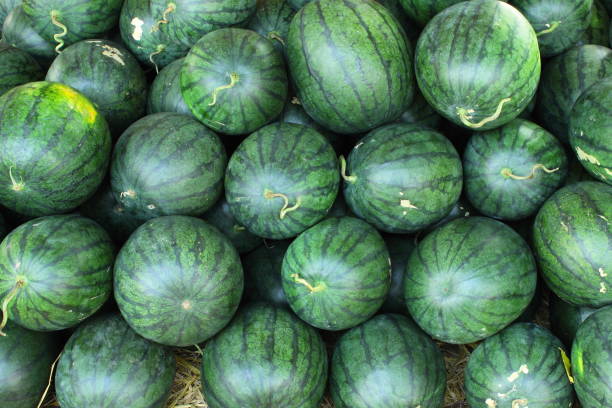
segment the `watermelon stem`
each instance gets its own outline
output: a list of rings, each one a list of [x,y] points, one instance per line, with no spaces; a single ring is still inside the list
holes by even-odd
[[[37,408],[40,408],[45,400],[51,385],[53,377],[53,375],[56,365],[60,358],[62,354],[62,352],[60,352],[60,353],[56,358],[52,364],[50,369],[50,373],[47,386],[46,387],[41,397],[37,406]]]
[[[553,173],[559,170],[559,168],[550,169],[546,168],[543,164],[538,163],[533,166],[531,171],[529,175],[525,176],[518,176],[513,174],[511,169],[507,168],[503,168],[501,171],[502,175],[507,178],[511,178],[517,180],[529,180],[534,178],[538,169],[541,169],[548,174]]]
[[[234,72],[233,72],[229,74],[230,76],[230,83],[225,85],[220,86],[214,89],[212,93],[212,98],[213,98],[212,102],[207,105],[209,106],[213,106],[216,104],[218,93],[223,90],[232,88],[233,87],[238,83],[240,78],[238,74]]]
[[[470,121],[473,117],[474,112],[475,113],[474,109],[467,109],[459,107],[457,109],[457,113],[459,118],[464,125],[471,128],[479,128],[490,122],[494,121],[499,118],[503,108],[503,105],[511,100],[511,98],[505,98],[500,101],[494,114],[481,120],[480,122],[474,123]]]
[[[155,51],[149,55],[149,60],[154,66],[157,74],[158,72],[159,74],[159,69],[153,58],[154,56],[158,55],[165,50],[166,46],[164,44],[160,44],[156,47],[156,51]]]
[[[552,23],[548,24],[548,23],[544,25],[548,28],[536,33],[536,36],[540,37],[539,36],[553,32],[561,23],[561,21],[553,21]]]
[[[22,178],[20,176],[20,180],[18,183],[15,179],[12,173],[12,170],[13,166],[9,166],[9,174],[12,185],[12,190],[18,192],[23,190],[25,186],[25,183],[24,183]]]
[[[162,19],[158,21],[151,27],[151,31],[152,33],[158,31],[160,28],[161,24],[168,24],[169,22],[167,19],[168,15],[176,10],[176,4],[172,2],[170,2],[167,7],[164,11],[162,17]]]
[[[295,283],[298,283],[303,285],[306,286],[311,293],[316,293],[322,291],[326,289],[326,285],[322,282],[318,284],[319,285],[313,287],[309,282],[302,278],[300,278],[299,274],[295,273],[290,275],[294,280]]]
[[[339,155],[339,159],[341,167],[341,175],[344,180],[351,183],[355,182],[357,179],[357,177],[353,175],[354,176],[348,176],[346,173],[347,168],[347,164],[345,159],[343,155]]]
[[[301,197],[298,197],[295,205],[289,208],[289,200],[287,196],[283,194],[279,193],[274,193],[267,189],[264,192],[264,196],[266,199],[279,198],[283,198],[284,204],[280,211],[280,217],[281,221],[285,217],[287,213],[297,210],[301,205]]]
[[[18,279],[14,286],[5,297],[2,303],[1,309],[3,317],[0,323],[0,336],[6,336],[6,334],[2,331],[6,325],[8,321],[8,307],[10,303],[15,297],[20,289],[25,285],[25,281],[21,279]]]
[[[276,32],[273,31],[268,33],[268,38],[271,39],[276,40],[281,43],[281,44],[284,48],[285,44],[285,43],[282,37]]]
[[[58,10],[52,10],[50,16],[51,14],[51,20],[53,24],[62,29],[62,33],[58,33],[53,36],[54,40],[59,44],[55,48],[56,53],[61,53],[60,49],[64,46],[64,42],[62,38],[68,33],[68,28],[57,19],[58,15]]]

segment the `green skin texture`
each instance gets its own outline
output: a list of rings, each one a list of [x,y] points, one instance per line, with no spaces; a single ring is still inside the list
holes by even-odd
[[[243,308],[229,326],[207,344],[203,356],[202,380],[204,396],[210,408],[234,408],[255,407],[278,408],[318,408],[326,385],[328,366],[327,355],[324,344],[318,332],[301,321],[288,311],[268,304],[258,303]]]
[[[295,10],[298,10],[305,6],[307,4],[313,1],[314,0],[287,0],[288,4]]]
[[[48,65],[52,59],[57,56],[52,42],[42,38],[38,32],[33,27],[32,21],[25,13],[22,7],[19,6],[10,11],[4,21],[2,28],[2,40],[7,43],[30,54],[40,60],[38,61]]]
[[[391,286],[387,298],[381,308],[381,312],[390,313],[407,314],[406,303],[404,299],[404,278],[406,270],[406,266],[410,255],[416,246],[414,237],[410,235],[398,235],[395,234],[383,236],[390,255],[392,272],[391,273]]]
[[[105,230],[92,220],[76,215],[58,215],[38,218],[21,225],[10,233],[0,244],[0,299],[4,299],[20,280],[24,284],[8,304],[8,318],[23,327],[38,331],[53,331],[73,327],[96,312],[109,297],[112,291],[112,267],[115,256],[114,245]]]
[[[59,82],[72,87],[83,94],[93,102],[98,110],[106,119],[113,135],[119,136],[130,124],[144,115],[148,85],[144,74],[137,60],[122,46],[109,40],[86,40],[74,44],[66,48],[54,61],[48,71],[45,80],[52,82]]]
[[[609,47],[611,45],[609,41],[610,17],[603,3],[597,0],[594,0],[592,5],[590,23],[586,30],[582,32],[576,45],[593,44]]]
[[[163,215],[201,215],[214,205],[223,192],[223,180],[227,159],[224,146],[215,134],[193,118],[175,113],[159,113],[147,116],[133,124],[121,136],[114,149],[111,165],[111,184],[116,200],[139,217],[144,220]]]
[[[532,25],[538,36],[540,52],[543,57],[549,57],[560,54],[574,45],[591,22],[591,11],[594,1],[590,0],[513,0],[509,2],[520,11]]]
[[[202,217],[206,221],[221,231],[232,243],[240,254],[247,253],[260,246],[264,242],[261,238],[248,231],[244,226],[239,224],[231,213],[231,209],[224,196],[221,196],[214,206],[207,211]]]
[[[543,70],[536,108],[537,115],[541,124],[563,142],[568,143],[569,121],[572,107],[580,95],[594,83],[612,74],[612,50],[606,47],[590,44],[572,48],[564,53],[548,61]]]
[[[281,275],[283,258],[289,246],[290,241],[274,241],[258,248],[244,257],[242,262],[245,272],[245,295],[249,300],[267,302],[276,306],[288,308],[288,302],[283,289]]]
[[[403,112],[399,120],[400,122],[410,124],[425,126],[434,129],[439,128],[442,118],[427,102],[422,95],[420,91],[416,90],[413,101],[406,111]]]
[[[131,327],[140,335],[158,343],[174,346],[186,346],[201,343],[220,331],[230,320],[236,311],[243,292],[243,272],[238,253],[229,240],[215,228],[198,218],[179,216],[168,216],[150,220],[134,232],[118,254],[114,270],[115,298],[123,316]]]
[[[571,348],[574,339],[577,331],[581,324],[585,320],[598,309],[586,307],[580,307],[572,305],[559,299],[557,296],[551,295],[549,305],[549,311],[551,327],[552,332],[567,346]]]
[[[434,342],[407,317],[395,314],[386,314],[377,316],[343,335],[335,347],[331,364],[330,385],[331,393],[335,408],[394,408],[417,407],[439,408],[443,405],[446,383],[446,372],[442,354]]]
[[[355,146],[348,157],[347,174],[355,179],[344,181],[344,196],[349,206],[354,213],[383,231],[395,233],[408,233],[420,230],[438,221],[448,214],[460,196],[463,180],[461,160],[452,143],[441,134],[428,128],[405,124],[392,124],[377,129],[371,132]]]
[[[612,186],[603,183],[585,181],[566,186],[551,196],[539,211],[534,223],[534,240],[535,253],[542,274],[549,288],[564,301],[579,306],[601,307],[612,302],[612,274],[610,274],[612,263],[612,233],[608,219],[612,221]]]
[[[447,8],[461,1],[462,0],[399,0],[399,1],[407,15],[414,21],[423,27],[437,14]]]
[[[232,28],[225,28],[210,33],[201,38],[191,50],[187,56],[180,75],[181,90],[186,103],[195,116],[208,127],[225,134],[234,135],[249,134],[275,119],[282,112],[288,91],[288,81],[282,54],[275,49],[272,42],[251,30]],[[237,75],[237,81],[231,88],[219,89],[221,87],[231,85],[231,74]]]
[[[371,0],[320,0],[308,4],[297,13],[290,26],[287,48],[288,64],[302,104],[307,113],[318,123],[335,132],[345,134],[364,132],[388,122],[396,120],[411,103],[415,87],[413,76],[411,47],[405,33],[394,16],[383,5]]]
[[[404,293],[409,311],[419,326],[434,338],[451,344],[468,344],[485,338],[499,331],[516,319],[528,305],[535,293],[537,277],[535,261],[526,242],[509,227],[498,221],[482,217],[467,217],[454,220],[435,230],[424,238],[410,256],[406,270]]]
[[[526,108],[536,91],[539,82],[541,65],[536,34],[528,21],[510,5],[496,0],[477,0],[463,2],[450,7],[435,16],[423,31],[417,43],[415,65],[417,82],[426,100],[443,116],[458,125],[476,130],[484,130],[496,128],[514,119]],[[469,126],[461,121],[462,113]],[[501,113],[495,116],[501,105]],[[502,105],[502,100],[511,99]]]
[[[284,239],[296,236],[325,217],[333,204],[338,192],[339,180],[338,162],[333,149],[326,139],[314,130],[306,126],[286,123],[275,123],[259,130],[244,140],[231,157],[227,169],[225,179],[225,194],[234,217],[251,232],[264,238],[273,239]],[[281,219],[281,211],[285,205],[283,197],[273,197],[265,193],[282,194],[288,198],[287,208],[293,208],[300,202],[296,209],[286,213]]]
[[[5,330],[9,334],[5,337],[0,337],[0,398],[3,408],[33,408],[37,406],[43,392],[47,385],[51,366],[59,351],[58,343],[54,335],[27,330],[9,322]]]
[[[463,166],[465,174],[465,188],[466,194],[472,205],[481,213],[490,217],[506,220],[519,220],[535,214],[547,198],[560,187],[567,174],[567,159],[562,145],[553,135],[534,123],[521,119],[516,119],[501,127],[493,130],[473,134],[464,150]],[[517,180],[503,174],[504,169],[510,170],[511,174],[520,177],[528,177],[537,163],[543,165],[549,170],[559,169],[551,174],[540,168],[534,171],[533,179]]]
[[[465,387],[467,400],[471,407],[482,407],[489,406],[485,401],[494,400],[497,408],[514,408],[526,406],[537,408],[566,408],[573,404],[573,390],[565,370],[560,349],[564,348],[561,342],[546,329],[533,323],[517,323],[489,338],[479,345],[470,356],[465,372]],[[521,371],[521,367],[526,368],[527,373]],[[526,400],[518,404],[516,400]]]
[[[22,3],[22,0],[0,0],[0,27],[1,27],[6,17],[14,8]]]
[[[0,96],[14,87],[39,80],[44,77],[44,72],[36,60],[26,52],[6,44],[0,44]]]
[[[569,125],[570,144],[584,168],[593,176],[599,180],[612,185],[612,145],[610,137],[612,133],[612,78],[607,78],[595,83],[581,94],[571,110]]]
[[[12,89],[0,97],[0,151],[2,155],[0,166],[0,202],[8,208],[23,214],[35,216],[56,214],[69,211],[86,201],[96,190],[102,181],[107,170],[110,155],[111,139],[107,123],[88,99],[70,87],[57,83],[33,82]]]
[[[597,311],[590,316],[580,325],[573,343],[571,356],[572,370],[575,382],[574,387],[583,408],[603,408],[612,406],[612,367],[612,304]]]
[[[147,105],[147,114],[166,112],[174,112],[194,117],[183,98],[180,87],[180,72],[185,58],[180,58],[169,64],[160,71],[153,81],[149,90]]]
[[[351,328],[369,319],[383,304],[388,294],[391,282],[391,261],[384,241],[375,228],[360,219],[349,217],[327,218],[303,233],[290,245],[283,260],[282,273],[282,284],[291,309],[303,320],[317,328],[335,331]],[[304,282],[296,282],[301,278],[316,290],[312,291]]]
[[[77,329],[66,345],[58,364],[55,379],[56,396],[62,408],[103,407],[160,408],[165,406],[174,378],[176,363],[171,350],[142,338],[132,331],[120,315],[105,315],[88,321]]]
[[[290,5],[288,0],[257,0],[257,8],[255,14],[249,22],[247,28],[256,32],[274,42],[274,44],[278,51],[285,52],[285,46],[289,30],[289,26],[295,11]]]

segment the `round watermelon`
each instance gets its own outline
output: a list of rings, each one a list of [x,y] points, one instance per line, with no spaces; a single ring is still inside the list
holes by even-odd
[[[421,26],[425,26],[435,15],[454,4],[459,2],[462,0],[399,0],[402,6],[409,17]]]
[[[7,235],[0,245],[0,295],[4,317],[0,330],[8,318],[23,327],[38,331],[51,331],[65,329],[76,325],[97,311],[110,296],[112,289],[112,267],[115,256],[114,245],[105,230],[92,220],[76,215],[58,215],[38,218],[24,223]]]
[[[318,332],[301,321],[288,311],[266,304],[260,303],[244,307],[228,327],[206,345],[203,356],[202,378],[203,392],[209,408],[244,407],[287,408],[318,408],[326,386],[328,364],[325,346]]]
[[[446,383],[446,374],[443,356],[436,344],[407,317],[394,314],[383,314],[375,317],[359,326],[352,329],[342,336],[335,347],[331,364],[330,383],[331,394],[335,408],[357,408],[418,407],[439,408],[443,406]]]
[[[26,52],[16,48],[7,44],[0,44],[0,95],[17,86],[42,79],[44,76],[43,70],[35,59]]]
[[[105,407],[155,408],[164,408],[173,382],[176,363],[171,350],[142,338],[133,331],[119,315],[103,315],[86,322],[75,331],[66,345],[58,363],[55,381],[57,399],[62,408]]]
[[[33,24],[30,18],[24,11],[20,4],[9,12],[2,26],[2,41],[24,51],[36,58],[44,65],[48,65],[57,54],[54,49],[54,44],[44,38],[33,28]]]
[[[594,0],[591,9],[591,15],[590,22],[586,30],[582,32],[576,45],[593,44],[609,47],[610,45],[609,38],[610,18],[607,10],[602,2],[598,0]]]
[[[287,0],[258,0],[255,13],[249,22],[247,28],[256,32],[264,37],[272,40],[278,51],[285,52],[286,44],[290,23],[295,12]]]
[[[609,224],[612,219],[612,186],[598,182],[579,182],[560,189],[547,200],[538,213],[534,223],[534,240],[535,254],[544,278],[549,287],[563,300],[577,306],[601,307],[612,302],[612,232]]]
[[[537,276],[535,262],[528,245],[516,232],[501,222],[483,217],[467,217],[453,220],[435,230],[424,238],[410,256],[406,269],[404,293],[409,312],[420,327],[434,338],[448,343],[465,344],[483,339],[501,330],[519,316],[529,304],[535,292]]]
[[[598,309],[587,307],[586,306],[575,306],[563,301],[553,294],[551,294],[549,302],[549,313],[552,332],[570,348],[577,331],[582,322]]]
[[[160,71],[152,82],[148,95],[147,108],[147,114],[166,112],[173,112],[193,116],[185,102],[181,93],[180,86],[180,72],[185,58],[179,58],[169,64]]]
[[[114,292],[120,311],[128,323],[139,335],[158,343],[175,346],[186,346],[203,342],[218,332],[230,321],[239,304],[243,289],[243,273],[238,254],[230,241],[215,228],[198,218],[179,216],[167,216],[150,220],[135,231],[119,252],[114,269]]]
[[[391,275],[391,286],[387,298],[381,308],[382,312],[389,313],[407,314],[406,304],[404,297],[404,279],[406,271],[406,266],[409,258],[416,245],[415,237],[408,235],[394,235],[387,235],[383,237],[390,255],[391,265],[392,270]]]
[[[504,2],[493,0],[477,0],[458,3],[437,14],[424,29],[417,43],[415,65],[417,82],[426,100],[442,115],[454,123],[470,129],[483,130],[496,128],[512,120],[522,112],[535,94],[540,76],[540,56],[536,34],[530,24],[516,9]]]
[[[242,262],[245,273],[245,295],[249,300],[267,302],[280,307],[287,307],[288,303],[282,285],[282,279],[281,275],[283,259],[290,243],[289,241],[273,241],[261,246],[244,257]]]

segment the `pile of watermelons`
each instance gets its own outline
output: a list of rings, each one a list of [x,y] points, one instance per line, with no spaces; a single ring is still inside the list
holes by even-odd
[[[0,408],[37,408],[52,394],[61,408],[164,408],[175,377],[177,349],[202,349],[201,388],[209,408],[317,408],[325,397],[337,408],[436,408],[444,405],[447,376],[441,345],[471,344],[463,385],[466,398],[455,405],[488,408],[565,408],[579,401],[583,408],[612,408],[612,61],[611,0],[199,0],[0,0],[0,211],[3,217],[0,250]],[[550,309],[550,321],[533,318],[543,306]]]

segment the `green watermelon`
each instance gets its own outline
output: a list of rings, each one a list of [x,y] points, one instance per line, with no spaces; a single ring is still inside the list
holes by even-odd
[[[173,354],[169,349],[146,340],[135,334],[119,315],[104,315],[87,322],[77,329],[67,343],[59,361],[55,378],[55,386],[58,401],[62,408],[105,407],[155,408],[164,408],[173,382],[176,364]]]
[[[604,408],[612,406],[612,305],[594,312],[580,325],[573,343],[571,356],[572,370],[575,382],[574,387],[583,408]]]
[[[566,346],[571,347],[577,331],[582,322],[598,309],[587,307],[586,306],[575,306],[563,301],[553,294],[551,294],[549,302],[549,310],[551,329],[559,339],[563,341]]]
[[[288,61],[292,77],[298,92],[298,96],[307,113],[320,124],[333,131],[345,134],[364,132],[396,119],[407,109],[413,98],[414,86],[412,67],[412,53],[410,43],[395,17],[383,6],[372,0],[318,0],[308,4],[295,15],[290,26],[287,48]]]
[[[374,227],[361,220],[351,217],[327,218],[303,233],[290,245],[283,260],[282,271],[282,285],[290,306],[299,317],[311,325],[318,328],[337,331],[353,327],[367,320],[379,309],[386,299],[391,283],[391,260],[384,241]]]
[[[392,272],[391,273],[391,286],[387,298],[381,308],[382,312],[389,313],[407,314],[406,304],[404,297],[404,278],[406,271],[406,267],[409,257],[416,245],[416,241],[414,237],[409,235],[397,235],[387,235],[383,237],[390,255]]]
[[[182,94],[188,107],[199,120],[209,127],[222,133],[234,135],[251,133],[273,120],[281,113],[287,96],[288,82],[282,55],[274,47],[271,41],[250,30],[228,28],[215,31],[202,37],[191,50],[185,60],[180,76]]]
[[[540,51],[543,57],[550,57],[561,53],[576,44],[582,34],[588,27],[591,20],[591,10],[594,0],[512,0],[511,2],[527,19],[531,24],[536,32],[538,39]]]
[[[540,75],[540,56],[536,34],[527,20],[514,8],[506,3],[495,0],[476,0],[462,2],[448,8],[435,16],[423,31],[417,43],[415,65],[417,82],[426,100],[442,115],[456,124],[470,129],[483,130],[495,128],[507,123],[519,115],[529,103],[536,91]]]
[[[465,387],[468,404],[473,407],[522,408],[564,408],[571,407],[573,402],[573,389],[565,369],[563,358],[565,352],[562,343],[547,330],[533,323],[517,323],[489,338],[479,345],[470,356],[465,372]]]
[[[0,0],[0,29],[8,14],[16,7],[22,3],[22,0]],[[0,32],[1,34],[1,29]]]
[[[0,245],[0,295],[4,318],[0,327],[1,331],[7,317],[21,326],[32,330],[43,331],[59,330],[75,326],[98,310],[110,296],[112,288],[112,267],[115,256],[114,246],[108,234],[95,221],[76,215],[57,215],[38,218],[24,223],[6,236]]]
[[[257,7],[254,15],[249,22],[247,28],[254,31],[263,36],[273,41],[276,48],[281,52],[285,52],[286,43],[291,20],[295,13],[288,0],[257,0]]]
[[[44,72],[36,60],[24,51],[21,50],[7,44],[0,44],[0,96],[14,87],[42,79],[44,76]]]
[[[43,333],[27,330],[9,322],[5,330],[11,335],[0,337],[0,398],[3,408],[36,408],[47,385],[52,365],[59,351],[58,342],[55,334]]]
[[[210,341],[204,350],[202,373],[203,392],[209,408],[248,407],[287,408],[318,408],[326,386],[328,362],[324,343],[316,330],[308,326],[286,310],[265,304],[260,303],[244,307],[228,327]]]
[[[480,213],[492,217],[507,220],[516,220],[525,218],[536,213],[546,199],[560,187],[567,173],[567,159],[562,145],[553,135],[534,123],[521,119],[516,119],[501,127],[488,131],[476,133],[470,138],[464,152],[463,162],[466,194],[471,203]]]
[[[326,139],[314,130],[306,126],[284,123],[275,123],[261,129],[244,140],[230,158],[225,178],[226,199],[235,218],[251,232],[262,237],[272,239],[283,239],[293,237],[324,218],[332,206],[337,194],[339,182],[338,163],[333,149]]]
[[[603,183],[586,181],[573,184],[560,189],[547,200],[538,213],[534,225],[534,240],[535,254],[543,276],[548,286],[563,300],[577,306],[601,307],[612,302],[612,233],[610,225],[612,218],[612,186]]]
[[[413,101],[409,107],[402,114],[399,120],[404,123],[424,126],[436,129],[440,126],[442,118],[437,113],[427,102],[420,91],[416,90],[414,96]]]
[[[239,304],[243,289],[243,273],[238,254],[228,238],[201,219],[182,216],[167,216],[150,220],[135,231],[119,252],[114,269],[114,289],[115,297],[122,314],[130,326],[140,335],[158,343],[175,346],[186,346],[203,342],[219,331],[230,321]]]
[[[537,276],[535,262],[528,245],[516,232],[501,222],[483,217],[467,217],[453,220],[435,230],[424,238],[410,256],[406,269],[404,293],[409,312],[422,329],[436,339],[453,344],[467,344],[483,339],[501,330],[519,316],[529,304],[535,292]]]
[[[288,4],[295,10],[298,10],[305,6],[307,4],[313,1],[314,0],[287,0]]]
[[[39,60],[43,65],[48,65],[57,54],[54,49],[52,42],[45,39],[33,28],[33,24],[29,16],[27,16],[20,5],[12,10],[7,16],[2,27],[2,40],[6,43],[11,45],[28,53]]]
[[[185,58],[179,58],[169,64],[160,71],[155,78],[149,90],[147,105],[147,114],[166,112],[173,112],[193,116],[189,108],[185,102],[181,93],[180,84],[180,72]]]
[[[8,208],[27,215],[48,215],[69,211],[87,200],[96,190],[102,181],[108,167],[111,145],[111,139],[107,123],[88,99],[74,89],[62,84],[46,82],[34,82],[16,87],[0,96],[0,150],[2,154],[0,165],[0,203]]]
[[[536,112],[542,125],[550,131],[563,142],[568,142],[568,124],[572,107],[582,92],[596,82],[612,74],[612,50],[606,47],[595,45],[585,45],[572,48],[564,53],[548,61],[544,68],[537,101]]]
[[[583,92],[574,104],[570,114],[569,127],[569,141],[580,162],[589,173],[598,179],[612,185],[612,76],[596,82]]]
[[[392,124],[374,130],[358,142],[349,155],[343,175],[344,181],[344,196],[349,206],[354,213],[383,231],[398,233],[415,232],[443,218],[452,208],[458,199],[462,188],[462,172],[461,159],[450,141],[438,132],[422,126],[405,124]]]
[[[421,26],[425,26],[435,15],[447,8],[461,1],[462,0],[399,0],[402,6],[409,17]]]
[[[281,275],[283,258],[289,246],[290,240],[267,242],[265,246],[261,246],[245,256],[242,261],[245,273],[245,296],[251,301],[258,301],[267,302],[280,307],[288,307],[288,302],[283,289]]]
[[[580,38],[577,43],[577,45],[592,44],[600,45],[610,47],[609,38],[610,18],[604,5],[598,0],[594,0],[591,10],[591,16],[590,23],[586,30],[581,33]]]
[[[223,187],[223,179],[227,158],[223,145],[215,134],[193,118],[175,113],[160,113],[147,116],[130,126],[121,136],[114,149],[111,165],[111,185],[116,199],[127,209],[135,213],[143,220],[163,215],[201,215],[215,203],[222,193]]]
[[[386,314],[377,316],[344,334],[335,346],[331,365],[330,382],[331,394],[335,408],[365,408],[416,407],[439,408],[443,406],[446,383],[446,374],[443,356],[436,344],[407,317],[394,314]]]

